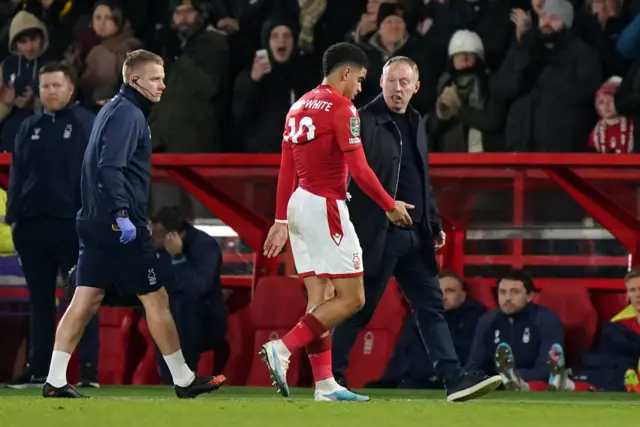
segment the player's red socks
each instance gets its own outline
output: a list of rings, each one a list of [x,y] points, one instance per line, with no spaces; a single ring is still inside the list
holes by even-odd
[[[331,346],[331,341],[330,336],[325,336],[313,341],[306,346],[307,353],[310,361],[315,381],[318,382],[333,377],[332,369]]]
[[[282,342],[292,354],[296,350],[304,347],[324,334],[328,330],[313,314],[309,313],[302,317],[299,323],[282,338]]]

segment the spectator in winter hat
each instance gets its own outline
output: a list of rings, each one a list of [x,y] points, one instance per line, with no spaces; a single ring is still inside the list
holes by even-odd
[[[580,152],[585,150],[585,143],[596,119],[593,107],[593,97],[602,81],[602,66],[596,51],[573,32],[573,7],[567,0],[546,0],[537,27],[531,26],[524,31],[519,41],[512,46],[504,62],[491,81],[491,93],[510,105],[505,127],[505,147],[507,151],[530,152]]]
[[[619,114],[616,110],[614,102],[614,96],[620,85],[622,78],[615,76],[604,83],[596,93],[595,100],[595,106],[599,119],[589,137],[589,145],[591,149],[601,153],[635,153],[633,132],[634,130],[634,120],[633,116]]]
[[[429,51],[416,39],[408,33],[406,18],[406,9],[402,4],[382,3],[379,7],[377,17],[377,31],[369,38],[361,38],[359,45],[366,52],[369,62],[367,76],[362,86],[362,92],[355,100],[356,106],[360,107],[372,101],[380,92],[380,81],[384,64],[391,58],[397,56],[405,56],[415,61],[420,71],[421,88],[411,101],[412,105],[423,114],[427,112],[435,100],[435,89],[438,76],[442,70],[442,66],[433,54]]]
[[[504,105],[490,96],[487,71],[484,62],[484,49],[482,41],[476,33],[466,30],[459,30],[452,36],[448,49],[449,59],[446,70],[440,78],[437,91],[438,95],[435,108],[429,115],[427,127],[430,138],[432,151],[449,152],[489,152],[502,151],[505,147],[500,133],[506,116]]]

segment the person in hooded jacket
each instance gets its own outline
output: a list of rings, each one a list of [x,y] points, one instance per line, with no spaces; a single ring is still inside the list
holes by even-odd
[[[39,69],[54,59],[48,51],[48,34],[44,24],[32,14],[25,11],[19,11],[11,22],[9,33],[9,48],[11,55],[4,59],[0,67],[0,151],[11,151],[14,138],[23,120],[33,115],[41,107],[38,98],[39,76]]]
[[[277,17],[265,23],[262,32],[262,43],[264,50],[256,52],[252,65],[237,75],[233,97],[233,112],[234,122],[241,135],[241,151],[252,153],[278,153],[281,149],[283,127],[282,124],[292,104],[302,95],[312,89],[321,79],[320,73],[315,73],[303,57],[299,55],[296,41],[297,37],[297,28],[285,19]]]
[[[438,98],[434,108],[429,115],[427,122],[427,130],[431,138],[430,152],[495,152],[504,151],[504,142],[500,132],[506,118],[506,109],[503,103],[491,96],[489,90],[489,80],[484,63],[484,48],[481,39],[477,34],[467,30],[459,30],[452,37],[449,46],[449,60],[447,69],[441,76],[437,87]]]

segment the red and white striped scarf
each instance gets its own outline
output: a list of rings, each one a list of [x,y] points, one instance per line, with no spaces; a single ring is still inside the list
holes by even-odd
[[[607,124],[605,119],[599,120],[591,133],[589,144],[595,151],[602,153],[634,153],[634,141],[633,134],[634,126],[632,117],[621,116],[615,124]]]

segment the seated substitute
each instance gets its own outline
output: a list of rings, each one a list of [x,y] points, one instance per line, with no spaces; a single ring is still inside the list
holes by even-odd
[[[502,376],[505,389],[518,390],[529,390],[527,381],[549,381],[549,389],[560,389],[571,388],[572,382],[566,378],[563,346],[564,338],[563,326],[558,316],[549,309],[532,302],[535,288],[533,280],[524,270],[513,270],[497,281],[498,307],[482,316],[479,321],[467,366],[467,371],[482,371],[488,374],[497,373]]]
[[[161,260],[171,264],[171,271],[174,280],[167,287],[171,312],[175,320],[185,361],[191,370],[196,371],[201,352],[214,349],[224,342],[227,329],[227,320],[220,278],[220,270],[222,263],[222,252],[217,240],[187,222],[184,216],[177,207],[167,207],[159,210],[152,219],[152,235]],[[163,357],[158,357],[158,365],[163,382],[170,383],[171,376]]]

